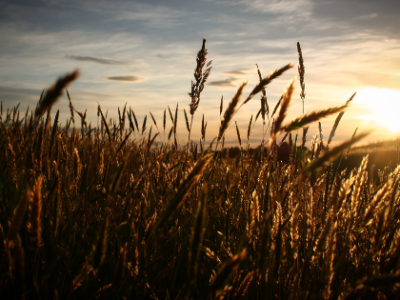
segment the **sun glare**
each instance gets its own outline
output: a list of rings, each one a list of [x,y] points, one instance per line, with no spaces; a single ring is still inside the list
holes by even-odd
[[[372,125],[380,127],[388,130],[388,134],[394,135],[395,134],[400,134],[400,90],[394,90],[383,88],[367,87],[369,88],[364,88],[357,93],[354,103],[359,110],[357,113],[362,113],[356,117],[366,121]]]

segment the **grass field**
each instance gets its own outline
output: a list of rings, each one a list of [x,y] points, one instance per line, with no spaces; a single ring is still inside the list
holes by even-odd
[[[75,111],[70,98],[71,117],[66,125],[58,122],[59,111],[51,113],[51,107],[68,85],[79,76],[78,71],[65,75],[43,93],[35,111],[21,116],[18,106],[1,112],[0,159],[0,291],[10,299],[331,299],[399,299],[400,215],[400,168],[394,163],[372,173],[367,154],[356,168],[351,167],[347,156],[349,148],[366,135],[362,133],[334,147],[330,144],[343,113],[352,100],[337,107],[312,112],[286,124],[285,116],[293,94],[295,78],[288,86],[275,110],[269,109],[264,88],[293,65],[287,65],[263,78],[246,98],[242,97],[244,82],[226,107],[221,103],[221,123],[218,134],[211,145],[205,144],[206,124],[202,123],[202,140],[195,144],[191,139],[193,117],[200,102],[200,96],[211,69],[204,42],[197,56],[197,63],[190,93],[191,105],[184,113],[188,136],[187,143],[179,142],[176,137],[178,111],[165,110],[163,121],[155,120],[152,115],[139,125],[133,110],[126,107],[119,109],[119,121],[109,120],[99,105],[97,115],[101,126],[93,128],[87,125],[86,114]],[[263,119],[265,141],[256,149],[249,150],[237,127],[239,147],[234,155],[224,145],[224,135],[235,113],[249,101],[260,101],[259,117]],[[330,115],[337,115],[335,124],[327,141],[314,137],[310,149],[305,148],[308,124]],[[305,98],[304,63],[298,43],[300,86],[303,102]],[[172,127],[166,128],[167,119],[171,119]],[[151,129],[144,135],[151,122]],[[253,99],[260,94],[261,100]],[[247,137],[251,130],[251,119]]]

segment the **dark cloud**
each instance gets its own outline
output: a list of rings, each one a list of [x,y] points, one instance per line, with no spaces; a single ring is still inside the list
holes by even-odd
[[[238,75],[244,75],[248,73],[246,73],[247,69],[237,69],[235,70],[230,71],[226,72],[223,73],[227,74]]]
[[[209,86],[222,87],[235,87],[237,86],[233,83],[238,79],[231,77],[224,80],[213,81],[208,83]]]
[[[167,59],[171,57],[172,56],[168,56],[161,54],[157,54],[156,57],[162,59]]]
[[[84,61],[93,62],[101,64],[110,65],[128,65],[132,64],[128,61],[124,60],[113,59],[100,57],[88,56],[70,55],[66,55],[65,58],[66,58],[79,61]]]
[[[131,82],[141,82],[146,80],[147,79],[143,77],[138,75],[118,75],[116,76],[110,76],[105,79],[116,81]]]
[[[231,71],[224,72],[222,73],[230,75],[227,79],[221,80],[213,81],[208,84],[209,86],[222,87],[230,87],[235,88],[239,85],[234,82],[239,81],[241,76],[244,75],[248,75],[250,70],[251,71],[255,71],[251,69],[235,69]]]

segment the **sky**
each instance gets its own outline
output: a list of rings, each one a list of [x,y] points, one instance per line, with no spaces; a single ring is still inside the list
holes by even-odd
[[[357,92],[352,104],[344,115],[334,138],[334,144],[349,139],[357,126],[359,132],[373,130],[363,143],[395,138],[400,135],[400,21],[400,1],[346,0],[325,1],[319,0],[208,0],[132,1],[78,0],[0,1],[0,98],[5,108],[12,108],[20,102],[22,111],[35,108],[43,88],[49,87],[60,76],[76,69],[81,70],[81,77],[68,88],[74,106],[79,112],[87,109],[88,119],[93,125],[97,124],[97,105],[108,111],[108,117],[117,118],[117,108],[126,105],[133,109],[140,123],[150,111],[155,117],[161,133],[164,109],[170,106],[172,110],[179,106],[178,136],[181,141],[187,140],[183,109],[189,110],[189,93],[197,56],[204,36],[207,40],[208,60],[213,60],[211,73],[201,97],[200,105],[194,116],[193,141],[200,138],[200,125],[203,114],[208,125],[206,139],[210,140],[217,135],[220,119],[219,108],[222,95],[225,108],[243,81],[249,81],[243,93],[245,98],[258,82],[257,63],[264,78],[272,71],[292,62],[296,66],[267,87],[268,101],[271,111],[293,77],[297,75],[298,57],[296,43],[300,42],[304,58],[306,95],[304,106],[305,112],[343,105],[353,93]],[[246,140],[248,124],[251,116],[255,117],[261,105],[258,94],[234,116],[242,135],[242,140]],[[300,85],[297,77],[296,87],[285,123],[300,115],[303,109],[300,93]],[[60,118],[62,125],[69,118],[68,99],[63,95],[53,109],[60,109]],[[250,140],[252,146],[259,146],[262,136],[262,122],[260,117],[253,127]],[[233,121],[226,132],[226,145],[237,146],[236,130]],[[324,138],[328,138],[335,116],[321,120]],[[318,131],[315,124],[309,129],[308,142]],[[168,118],[167,133],[172,124]]]

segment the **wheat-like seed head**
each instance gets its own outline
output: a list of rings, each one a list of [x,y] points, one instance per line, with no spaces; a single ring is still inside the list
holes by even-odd
[[[38,119],[43,116],[43,115],[58,99],[61,96],[62,90],[66,88],[70,83],[78,78],[80,74],[79,70],[75,70],[74,72],[66,74],[65,76],[58,79],[55,84],[46,90],[46,93],[40,101],[35,111],[35,117]]]
[[[290,123],[281,127],[280,130],[283,132],[290,132],[296,130],[305,126],[313,122],[317,121],[321,119],[329,116],[338,112],[340,112],[346,109],[348,105],[344,105],[344,106],[335,107],[317,111],[312,112],[295,119]]]
[[[295,65],[292,64],[288,64],[281,68],[271,72],[269,75],[261,80],[258,85],[257,84],[243,103],[242,105],[246,104],[247,102],[251,100],[252,97],[264,89],[266,85],[267,85],[273,81],[271,80],[273,80],[280,76],[285,72],[290,69]]]
[[[233,115],[234,115],[236,107],[240,101],[243,90],[247,83],[247,81],[246,81],[242,83],[234,97],[233,97],[226,110],[224,114],[224,116],[221,122],[221,123],[218,135],[218,141],[220,141],[220,140],[224,134],[224,133],[227,128],[228,127]]]

